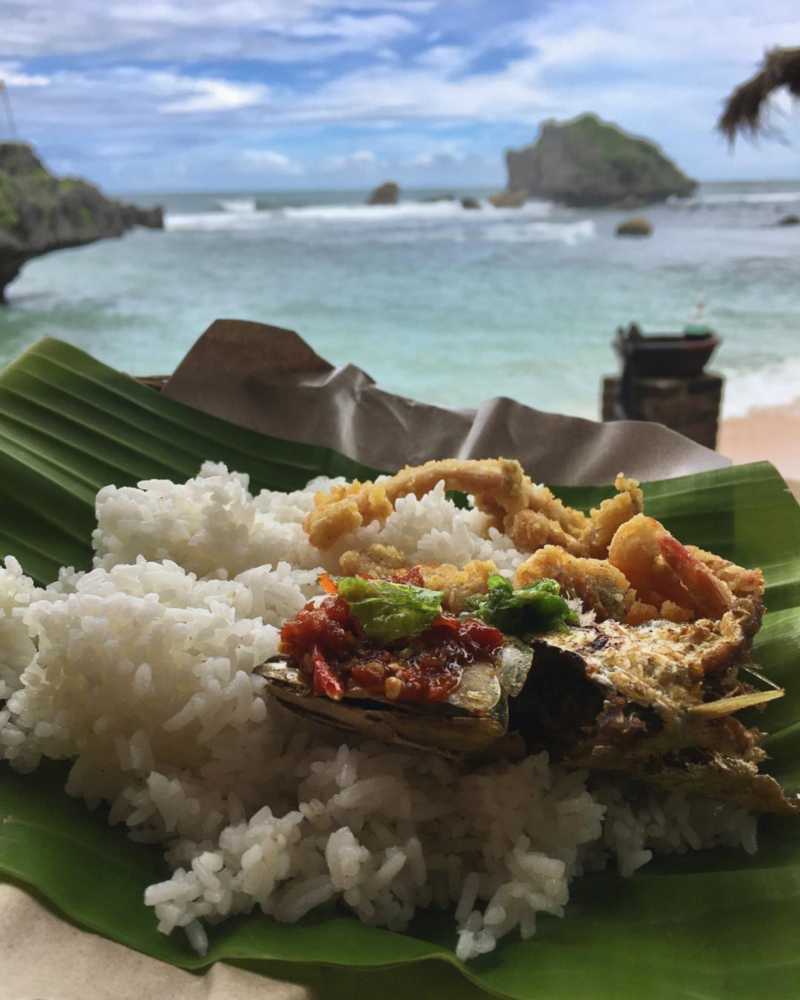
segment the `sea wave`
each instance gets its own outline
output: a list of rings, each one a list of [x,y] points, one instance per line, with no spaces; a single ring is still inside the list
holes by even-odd
[[[754,370],[730,374],[727,379],[723,399],[723,417],[738,417],[745,416],[755,409],[785,406],[800,399],[800,358],[789,358],[783,361]]]
[[[442,200],[438,201],[409,201],[386,206],[353,205],[307,206],[281,209],[280,213],[286,218],[320,222],[360,222],[373,223],[435,220],[444,219],[467,219],[478,222],[499,217],[528,217],[543,218],[550,214],[554,206],[547,201],[529,201],[519,208],[496,208],[487,201],[480,201],[481,209],[465,209],[459,200]]]
[[[240,199],[218,199],[215,204],[220,211],[231,214],[250,213],[258,211],[258,206],[255,198],[242,198]]]
[[[668,203],[681,207],[693,207],[716,206],[776,204],[800,202],[800,190],[792,190],[743,192],[703,192],[694,197],[686,198],[670,198]]]
[[[534,242],[560,242],[570,246],[593,238],[596,234],[595,222],[587,219],[575,222],[535,222],[519,225],[503,224],[489,227],[484,234],[485,238],[492,242],[525,243]]]
[[[221,231],[261,228],[288,221],[318,225],[333,224],[361,224],[398,226],[451,221],[483,223],[501,220],[518,221],[548,218],[554,207],[551,202],[539,201],[528,201],[520,208],[496,208],[488,202],[481,202],[481,210],[465,209],[459,200],[427,202],[423,201],[409,201],[390,206],[346,205],[318,205],[269,209],[263,207],[254,199],[217,200],[217,211],[193,213],[168,213],[164,222],[168,229]]]
[[[271,213],[266,212],[241,210],[242,211],[223,211],[192,213],[166,213],[164,220],[164,225],[166,230],[224,232],[262,229],[269,225],[269,217]]]

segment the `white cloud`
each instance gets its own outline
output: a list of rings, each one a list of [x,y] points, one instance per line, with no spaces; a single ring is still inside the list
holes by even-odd
[[[322,169],[327,172],[340,172],[356,170],[367,170],[378,164],[378,158],[373,151],[366,149],[359,149],[347,154],[328,157],[322,162]]]
[[[462,148],[458,143],[446,142],[419,151],[410,161],[410,166],[420,168],[425,170],[447,166],[452,166],[463,162],[467,158]]]
[[[606,0],[601,10],[589,0],[572,0],[554,5],[545,14],[517,24],[515,34],[535,52],[542,66],[563,68],[578,67],[584,72],[599,65],[610,65],[619,71],[644,68],[655,81],[665,66],[681,67],[684,78],[697,81],[714,74],[723,66],[737,66],[747,72],[769,46],[789,43],[800,35],[800,18],[795,0],[770,0],[767,5],[755,5],[749,0],[706,0],[701,5],[694,0]]]
[[[462,46],[444,45],[437,45],[420,52],[416,59],[417,64],[447,75],[457,72],[465,68],[473,58],[473,52],[469,49]]]
[[[253,171],[263,171],[298,176],[304,173],[304,167],[278,151],[261,149],[249,149],[243,151],[241,155],[241,164],[245,169]]]
[[[0,81],[9,87],[18,87],[22,88],[47,86],[50,82],[50,78],[41,74],[31,74],[20,71],[18,62],[0,62]]]
[[[260,84],[248,84],[213,78],[195,78],[170,75],[170,79],[178,96],[158,106],[158,110],[171,114],[204,113],[233,110],[251,107],[264,103],[269,95],[268,89]]]
[[[374,163],[376,158],[374,153],[369,150],[358,150],[352,154],[352,158],[353,162],[362,163]]]
[[[278,109],[277,116],[300,122],[371,121],[386,119],[395,121],[448,119],[454,121],[494,121],[535,117],[548,110],[550,99],[539,80],[537,67],[530,60],[517,60],[496,72],[451,79],[428,67],[383,66],[357,70],[332,80],[310,94],[300,96],[285,109]]]
[[[796,173],[797,150],[765,142],[758,151],[740,143],[732,160],[712,128],[724,96],[757,65],[766,47],[800,38],[798,0],[771,0],[757,8],[748,0],[556,0],[545,7],[517,4],[518,11],[539,10],[512,23],[498,19],[490,0],[440,3],[412,0],[194,0],[191,5],[178,0],[4,0],[0,5],[0,77],[8,79],[20,125],[59,155],[81,158],[86,147],[75,136],[92,136],[95,144],[150,151],[127,157],[139,166],[157,150],[178,150],[191,166],[195,149],[211,164],[301,176],[302,165],[276,150],[305,144],[306,174],[352,171],[355,176],[402,166],[429,178],[437,168],[468,171],[478,155],[493,156],[500,173],[502,136],[533,136],[540,120],[592,110],[658,142],[683,166],[701,176],[740,171]],[[262,77],[239,79],[238,60],[260,60]],[[341,137],[329,139],[339,124],[361,133],[346,153]],[[467,138],[460,147],[436,142],[450,135],[476,135],[483,126],[483,147]],[[65,63],[81,69],[50,69],[62,53],[82,55]],[[46,74],[25,56],[50,55]],[[786,118],[788,132],[800,118],[796,112]],[[487,135],[501,136],[492,150]]]
[[[184,62],[216,57],[249,58],[264,61],[287,61],[363,51],[410,34],[415,28],[410,16],[425,12],[431,5],[418,3],[337,3],[333,0],[234,0],[222,4],[216,0],[146,0],[137,3],[124,0],[38,0],[5,0],[0,7],[0,55],[27,56],[86,53],[143,47],[143,58]]]

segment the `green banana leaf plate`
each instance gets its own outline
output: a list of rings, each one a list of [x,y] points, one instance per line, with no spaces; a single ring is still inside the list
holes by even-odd
[[[800,997],[800,828],[795,820],[762,820],[758,855],[720,850],[658,860],[627,881],[609,872],[576,881],[565,919],[542,918],[535,939],[524,942],[509,935],[492,954],[465,966],[455,958],[452,919],[426,913],[403,935],[364,926],[335,908],[290,927],[258,915],[234,919],[212,930],[208,956],[195,956],[181,936],[162,937],[143,901],[144,887],[164,875],[159,851],[132,842],[63,792],[64,767],[53,763],[26,777],[0,766],[0,876],[26,887],[68,920],[156,958],[197,973],[222,960],[310,986],[324,996],[479,997],[487,993],[523,1000],[609,1000],[623,996],[656,1000],[744,1000],[762,994],[774,1000]],[[38,582],[50,582],[61,565],[89,566],[94,494],[105,483],[130,484],[149,477],[189,478],[208,457],[250,474],[252,489],[294,489],[318,473],[367,476],[376,472],[324,448],[290,443],[249,432],[171,401],[60,341],[45,339],[0,374],[0,551],[15,555]],[[766,572],[768,612],[754,651],[764,671],[788,692],[759,722],[768,729],[769,769],[790,788],[800,787],[800,562],[800,509],[773,466],[762,462],[645,485],[647,509],[681,538]],[[569,503],[588,509],[607,493],[599,488],[569,488],[558,491]]]

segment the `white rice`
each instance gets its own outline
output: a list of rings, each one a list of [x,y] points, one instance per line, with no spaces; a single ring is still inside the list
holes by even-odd
[[[414,562],[492,559],[508,574],[523,560],[507,538],[494,531],[485,538],[486,516],[475,510],[459,510],[446,499],[442,485],[422,499],[404,497],[386,523],[358,530],[325,555],[310,547],[301,523],[322,480],[294,493],[249,495],[247,477],[206,462],[197,477],[184,484],[153,480],[132,488],[107,487],[98,493],[95,568],[85,574],[66,569],[47,590],[37,589],[11,557],[0,570],[0,706],[0,754],[19,770],[33,770],[42,757],[72,760],[66,791],[90,803],[109,802],[111,823],[125,823],[134,839],[163,842],[173,875],[144,894],[165,934],[182,926],[196,951],[208,947],[203,924],[257,908],[280,921],[296,921],[313,909],[338,901],[368,923],[403,931],[419,908],[438,906],[454,910],[457,954],[465,960],[492,950],[499,938],[512,931],[531,937],[539,914],[564,915],[572,878],[615,857],[621,875],[631,875],[657,852],[680,852],[721,843],[756,849],[756,819],[737,807],[648,791],[628,799],[610,780],[587,788],[587,775],[550,765],[545,754],[469,773],[434,755],[417,754],[353,738],[345,745],[335,733],[301,722],[270,702],[255,668],[278,650],[278,626],[317,593],[320,568],[334,569],[341,550],[378,541],[396,546]]]

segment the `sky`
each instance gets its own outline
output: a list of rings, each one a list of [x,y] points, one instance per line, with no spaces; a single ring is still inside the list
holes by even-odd
[[[390,177],[405,186],[456,187],[505,185],[503,150],[532,142],[544,118],[568,118],[588,110],[655,141],[689,174],[700,179],[800,179],[800,109],[779,98],[773,117],[782,139],[738,144],[732,152],[713,129],[724,97],[756,67],[767,47],[800,44],[800,7],[796,0],[540,0],[133,0],[2,0],[0,7],[0,78],[6,81],[20,137],[33,142],[53,170],[87,177],[113,191],[258,190],[301,188],[366,188]],[[0,107],[0,139],[10,133]]]

